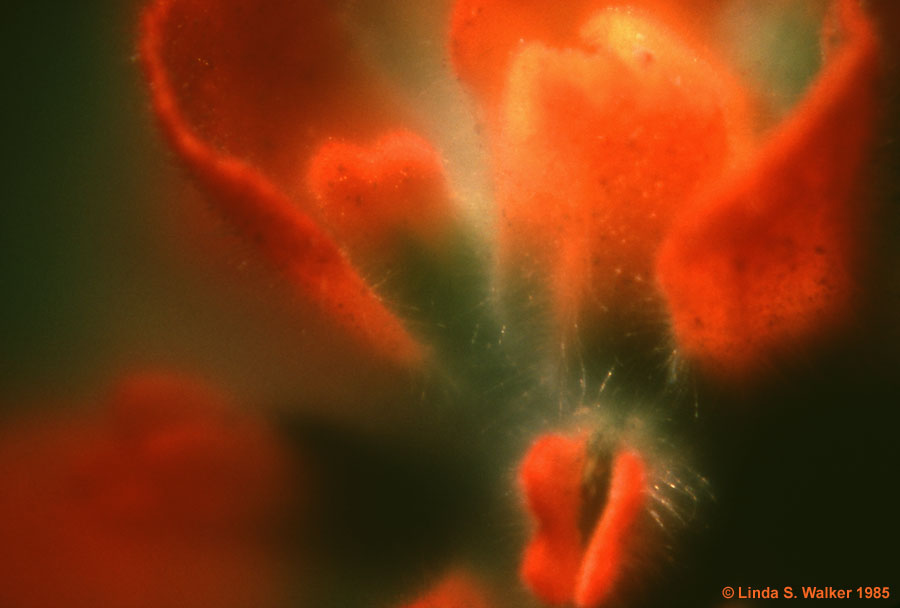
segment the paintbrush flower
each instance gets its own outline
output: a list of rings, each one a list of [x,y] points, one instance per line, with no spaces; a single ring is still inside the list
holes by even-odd
[[[866,170],[876,125],[879,49],[874,23],[857,0],[837,0],[824,22],[822,70],[784,118],[765,125],[753,88],[715,52],[710,27],[716,3],[644,1],[626,7],[600,0],[568,2],[562,9],[540,0],[458,0],[449,14],[449,64],[477,105],[496,212],[486,246],[461,213],[440,150],[423,135],[423,118],[412,103],[392,88],[355,38],[342,11],[323,1],[154,0],[145,9],[140,28],[140,54],[156,119],[175,157],[212,205],[298,292],[376,358],[425,377],[448,379],[456,400],[490,401],[486,387],[503,385],[526,369],[552,405],[566,401],[567,366],[579,362],[578,381],[601,391],[613,365],[639,366],[656,356],[692,363],[701,374],[727,385],[758,380],[770,363],[812,349],[851,327],[864,307],[871,208]],[[604,491],[585,481],[585,470],[598,464],[587,452],[587,436],[548,435],[533,445],[521,468],[520,483],[538,532],[526,549],[521,574],[527,586],[543,601],[592,607],[615,597],[633,548],[633,523],[647,518],[653,484],[665,475],[652,453],[608,438]],[[484,419],[468,412],[459,418],[477,426]],[[624,372],[645,383],[642,369]],[[540,413],[519,418],[536,425]]]

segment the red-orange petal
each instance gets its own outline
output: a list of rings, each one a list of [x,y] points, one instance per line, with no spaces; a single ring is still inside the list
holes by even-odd
[[[741,378],[758,369],[774,354],[841,326],[849,318],[857,296],[859,265],[865,248],[860,231],[868,212],[860,180],[871,137],[874,116],[873,87],[877,70],[878,49],[871,25],[856,0],[844,0],[836,6],[846,41],[832,55],[804,100],[749,164],[699,204],[674,227],[661,250],[656,273],[668,301],[674,331],[682,353],[724,378]]]
[[[525,43],[512,61],[495,149],[497,203],[501,215],[498,227],[501,271],[514,277],[544,278],[550,284],[557,315],[564,326],[573,326],[588,317],[596,322],[603,314],[630,315],[638,302],[657,296],[652,278],[657,249],[670,225],[698,186],[719,176],[744,150],[750,135],[743,92],[726,72],[660,22],[630,11],[606,9],[584,24],[582,35],[591,52],[571,49],[555,50],[538,43]]]
[[[248,415],[239,413],[225,395],[195,378],[163,372],[144,372],[130,375],[118,383],[110,395],[108,406],[110,413],[108,431],[125,453],[130,465],[157,486],[150,502],[146,504],[147,516],[161,520],[168,526],[176,523],[194,527],[239,528],[263,515],[277,503],[289,497],[285,457],[268,429]]]
[[[314,155],[308,170],[308,182],[323,222],[348,249],[362,258],[383,257],[405,241],[414,241],[423,245],[434,246],[449,226],[452,212],[440,155],[429,143],[412,132],[401,130],[384,134],[367,147],[337,140],[326,142]]]
[[[536,527],[533,538],[525,549],[520,574],[524,583],[543,601],[552,604],[561,604],[572,600],[583,549],[579,523],[581,504],[582,481],[587,449],[587,438],[583,435],[572,437],[557,435],[545,435],[537,440],[529,450],[520,468],[519,478],[528,509],[535,521]]]
[[[628,543],[635,524],[646,500],[647,471],[643,458],[634,450],[624,449],[616,454],[612,469],[606,505],[588,543],[578,576],[574,597],[578,608],[593,608],[599,606],[616,591],[624,565],[627,559]]]
[[[280,189],[269,180],[285,171],[301,175],[304,158],[325,134],[358,133],[366,130],[356,122],[373,114],[354,111],[354,92],[369,93],[364,75],[348,53],[335,21],[325,3],[312,0],[296,2],[273,0],[250,5],[236,1],[157,0],[145,11],[141,30],[140,49],[156,115],[173,150],[225,218],[288,276],[292,283],[323,311],[381,357],[405,365],[417,365],[423,351],[358,274],[332,239],[285,194],[286,175]],[[373,99],[371,112],[377,116],[378,105]]]

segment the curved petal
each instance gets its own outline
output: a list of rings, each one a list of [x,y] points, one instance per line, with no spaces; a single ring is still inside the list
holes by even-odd
[[[357,273],[334,241],[286,195],[304,178],[303,164],[324,135],[357,135],[383,128],[384,100],[348,49],[334,16],[324,2],[273,0],[250,4],[234,1],[156,0],[143,15],[140,48],[157,118],[172,148],[221,213],[324,312],[384,358],[405,365],[417,365],[424,352]],[[367,112],[357,111],[359,93],[367,95]]]
[[[523,581],[541,600],[553,604],[562,604],[573,598],[576,579],[583,552],[579,523],[582,501],[582,478],[587,456],[587,440],[586,436],[568,437],[557,435],[547,435],[540,438],[532,445],[521,466],[519,478],[529,511],[535,520],[536,528],[533,538],[525,550],[520,572]]]
[[[862,187],[862,167],[869,149],[875,115],[873,95],[878,59],[876,41],[869,21],[856,0],[844,0],[837,6],[846,41],[835,52],[802,103],[749,163],[680,220],[662,248],[657,265],[658,278],[667,298],[674,331],[683,354],[725,378],[742,378],[759,369],[772,355],[838,328],[848,320],[857,298],[859,270],[865,244],[862,230],[868,211]]]
[[[393,98],[346,34],[333,3],[326,0],[262,0],[250,3],[233,0],[156,0],[148,6],[142,34],[156,36],[152,50],[142,41],[145,62],[156,62],[166,82],[152,74],[151,85],[169,89],[163,94],[171,96],[185,128],[189,128],[204,144],[231,157],[240,158],[259,169],[288,195],[302,193],[304,164],[316,147],[330,136],[351,139],[371,137],[405,120],[401,104]]]

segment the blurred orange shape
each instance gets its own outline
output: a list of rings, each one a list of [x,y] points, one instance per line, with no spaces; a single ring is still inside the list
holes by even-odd
[[[492,605],[489,601],[485,592],[477,582],[465,573],[459,572],[453,572],[445,577],[435,586],[414,602],[408,604],[403,608],[488,608]]]
[[[281,594],[273,532],[292,502],[292,480],[284,453],[266,428],[249,416],[238,414],[220,395],[189,378],[151,374],[129,378],[117,388],[102,414],[94,418],[33,420],[6,427],[0,447],[0,543],[4,548],[0,576],[0,604],[14,608],[43,608],[50,606],[133,608],[272,606]]]

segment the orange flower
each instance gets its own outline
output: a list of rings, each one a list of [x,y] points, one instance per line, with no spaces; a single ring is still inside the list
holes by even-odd
[[[803,98],[781,123],[762,133],[751,88],[710,50],[713,1],[642,0],[627,8],[606,0],[579,0],[560,7],[541,0],[457,0],[450,13],[449,48],[453,69],[480,104],[496,204],[495,268],[488,272],[459,211],[438,150],[421,135],[420,118],[380,77],[354,43],[340,14],[325,0],[152,0],[141,21],[140,52],[156,117],[173,152],[215,209],[306,297],[378,358],[415,372],[438,370],[460,402],[487,386],[500,386],[521,369],[542,375],[549,343],[552,363],[566,362],[573,344],[615,362],[626,344],[630,360],[673,351],[724,383],[758,380],[766,362],[793,350],[808,350],[851,326],[864,301],[868,224],[873,221],[864,168],[873,143],[880,48],[871,19],[858,0],[837,0],[825,25],[825,65]],[[585,437],[545,436],[532,446],[519,477],[538,531],[526,549],[520,576],[541,600],[593,608],[621,596],[637,524],[646,513],[654,478],[647,456],[623,443],[610,455],[608,484],[599,506],[586,499],[584,473],[593,465]],[[507,346],[507,311],[546,301],[551,331],[534,330],[535,316],[524,320],[540,347],[518,359]],[[451,584],[426,597],[422,605],[480,600]],[[364,277],[371,268],[404,277],[399,287],[372,286]],[[589,361],[578,380],[600,385],[605,367]],[[495,287],[502,293],[500,310],[481,314]],[[655,332],[648,342],[629,342],[653,322]],[[565,384],[535,380],[527,389]],[[477,286],[458,285],[468,275]],[[546,397],[566,403],[565,393]]]

